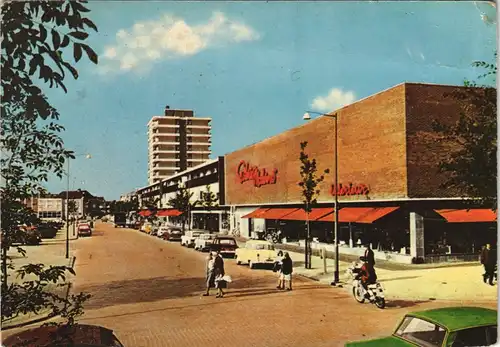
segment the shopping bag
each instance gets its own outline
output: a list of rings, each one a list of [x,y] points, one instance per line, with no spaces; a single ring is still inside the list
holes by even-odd
[[[230,283],[232,282],[232,278],[228,275],[226,275],[222,277],[222,281],[223,280],[227,282]]]

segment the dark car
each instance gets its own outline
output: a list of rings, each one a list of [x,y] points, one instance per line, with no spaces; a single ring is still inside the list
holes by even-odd
[[[17,241],[18,243],[26,245],[39,245],[42,241],[40,233],[37,228],[36,226],[19,226],[21,233],[18,235],[19,237]]]
[[[210,246],[210,251],[219,252],[222,256],[234,258],[235,257],[236,249],[238,248],[237,243],[235,238],[227,236],[220,236],[215,238]]]
[[[68,346],[77,347],[124,347],[123,345],[114,334],[112,330],[99,326],[79,324],[74,325],[50,326],[45,326],[27,330],[10,336],[4,340],[2,346],[11,347],[23,346],[28,347],[64,347]]]
[[[47,222],[42,222],[37,225],[37,228],[39,232],[42,239],[45,238],[54,238],[56,235],[59,229],[55,223]]]

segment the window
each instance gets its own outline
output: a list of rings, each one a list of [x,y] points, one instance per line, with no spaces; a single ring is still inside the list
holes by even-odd
[[[486,327],[478,327],[476,328],[466,329],[457,332],[454,340],[453,347],[458,347],[479,346],[485,346],[490,344],[487,341],[486,331]]]
[[[222,245],[234,245],[237,243],[232,239],[220,239],[219,242]]]
[[[416,317],[405,317],[405,318],[397,330],[395,335],[425,347],[441,346],[443,342],[446,332],[443,328],[435,324]]]
[[[192,137],[190,136],[187,137],[188,142],[192,142]]]

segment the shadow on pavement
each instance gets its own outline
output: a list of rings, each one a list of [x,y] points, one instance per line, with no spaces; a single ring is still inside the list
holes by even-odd
[[[205,291],[205,279],[200,277],[183,278],[165,277],[157,277],[155,278],[141,279],[118,281],[95,285],[86,285],[78,287],[78,291],[90,293],[92,296],[86,305],[89,308],[94,308],[142,302],[152,302],[161,300],[195,296]],[[276,284],[273,278],[271,281],[261,281],[258,286],[253,288],[247,280],[236,280],[229,284],[227,291],[231,296],[249,296],[275,293],[281,293],[275,288]],[[319,289],[324,289],[325,285],[307,285],[297,284],[292,291],[301,291]],[[215,293],[215,288],[211,290]]]
[[[89,308],[94,308],[142,302],[152,302],[161,300],[191,296],[196,292],[197,293],[204,290],[205,282],[205,278],[186,278],[158,277],[156,278],[116,281],[98,285],[88,285],[79,287],[78,291],[90,293],[92,296],[86,305]]]
[[[388,300],[386,303],[386,308],[404,308],[411,307],[430,302],[429,300],[417,300],[413,301],[409,300]]]
[[[409,279],[414,279],[422,277],[420,276],[409,276],[405,277],[399,277],[388,279],[380,279],[379,282],[382,283],[392,281],[402,280]]]

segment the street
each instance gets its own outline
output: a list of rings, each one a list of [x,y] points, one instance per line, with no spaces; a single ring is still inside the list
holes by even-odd
[[[85,291],[93,295],[85,307],[85,313],[80,322],[101,325],[112,328],[125,346],[341,346],[347,341],[383,336],[391,333],[394,327],[407,311],[444,306],[462,305],[463,303],[435,301],[419,302],[399,300],[389,301],[386,310],[379,310],[374,305],[356,303],[345,288],[332,288],[307,279],[295,278],[293,292],[280,292],[276,291],[276,274],[267,270],[251,270],[244,266],[237,266],[232,259],[225,260],[226,272],[234,278],[224,298],[203,297],[206,254],[182,247],[177,243],[170,243],[131,229],[116,229],[109,224],[99,223],[91,238],[82,238],[71,244],[76,253],[74,292]],[[493,302],[485,307],[497,307]]]

